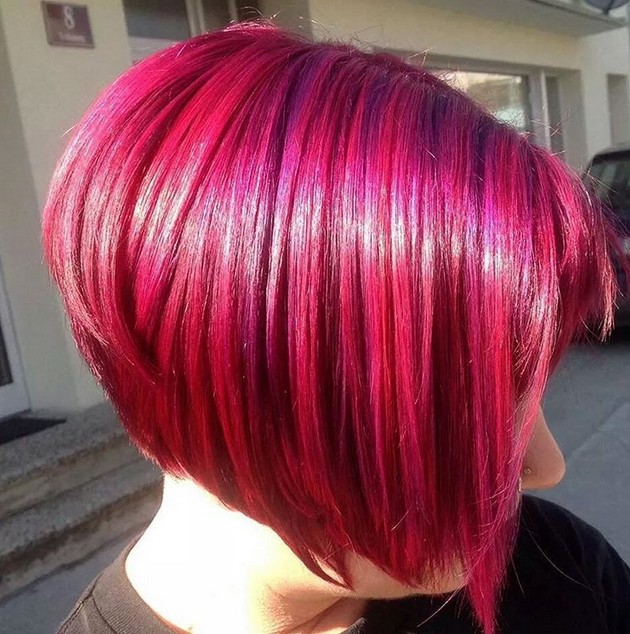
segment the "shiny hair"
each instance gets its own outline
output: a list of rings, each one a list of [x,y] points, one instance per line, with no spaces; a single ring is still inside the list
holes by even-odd
[[[133,442],[169,474],[193,479],[229,506],[273,528],[313,572],[328,580],[327,565],[350,587],[347,552],[355,552],[409,586],[424,583],[458,563],[466,576],[466,593],[485,632],[494,632],[497,605],[518,524],[518,478],[534,419],[550,373],[571,340],[596,326],[600,335],[610,329],[616,287],[607,220],[578,177],[560,160],[426,70],[387,53],[371,54],[340,42],[312,42],[262,21],[233,26],[176,44],[130,68],[99,96],[77,127],[56,169],[43,217],[43,248],[53,279],[59,287],[77,346],[115,407]]]

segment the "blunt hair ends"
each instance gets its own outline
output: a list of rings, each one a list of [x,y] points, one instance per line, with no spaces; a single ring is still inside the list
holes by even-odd
[[[403,583],[414,585],[459,562],[468,578],[467,593],[485,633],[494,633],[496,608],[518,523],[518,478],[531,427],[550,372],[572,339],[596,328],[603,335],[610,327],[616,290],[609,224],[578,178],[558,159],[422,68],[387,54],[370,54],[343,43],[314,43],[262,21],[238,24],[172,46],[132,67],[98,97],[76,128],[56,170],[43,216],[43,248],[53,278],[60,289],[76,343],[137,446],[168,473],[194,479],[230,506],[273,528],[317,575],[325,562],[350,585],[347,552],[357,552]]]

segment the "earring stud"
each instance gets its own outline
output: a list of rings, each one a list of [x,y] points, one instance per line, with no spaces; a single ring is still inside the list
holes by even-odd
[[[523,470],[523,474],[525,475],[529,475],[532,473],[532,469],[526,466]],[[518,485],[518,492],[521,493],[522,491],[522,476],[519,476]]]

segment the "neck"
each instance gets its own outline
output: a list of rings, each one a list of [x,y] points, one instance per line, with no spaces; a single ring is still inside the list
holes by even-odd
[[[209,632],[228,631],[248,634],[339,634],[352,625],[365,609],[365,602],[352,597],[348,592],[318,578],[306,568],[275,532],[239,513],[226,509],[218,500],[194,483],[166,476],[162,505],[154,519],[127,557],[126,572],[133,587],[158,616],[175,628],[197,634]]]

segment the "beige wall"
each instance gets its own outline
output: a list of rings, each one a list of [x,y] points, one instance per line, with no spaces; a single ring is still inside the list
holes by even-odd
[[[66,411],[80,408],[102,399],[102,395],[76,351],[58,299],[42,263],[39,236],[40,215],[54,163],[64,143],[64,135],[99,91],[131,64],[121,0],[80,0],[88,7],[95,44],[95,49],[52,47],[47,44],[40,0],[0,0],[0,109],[3,118],[0,130],[0,261],[33,410]],[[496,65],[522,70],[554,70],[560,79],[568,160],[579,168],[591,154],[611,143],[608,76],[624,79],[630,74],[630,53],[626,28],[586,38],[574,38],[425,6],[418,0],[262,0],[263,13],[276,16],[277,23],[321,37],[335,38],[408,52],[426,52],[428,59]],[[620,105],[630,82],[620,82],[614,93],[617,117],[630,116]],[[615,129],[630,131],[630,126],[618,118]]]
[[[0,9],[26,141],[40,206],[44,201],[51,172],[64,141],[63,136],[103,87],[131,64],[121,0],[81,0],[81,4],[87,5],[95,44],[95,49],[87,49],[53,46],[47,43],[42,14],[41,2],[37,0],[1,0]]]
[[[613,140],[611,134],[611,123],[610,116],[602,116],[602,112],[608,114],[615,105],[609,102],[608,73],[626,78],[630,73],[630,44],[628,29],[621,29],[585,38],[581,41],[579,60],[583,70],[582,74],[583,86],[582,94],[586,123],[585,136],[590,155],[609,146],[615,141],[630,141],[630,138],[620,138]],[[630,93],[627,82],[625,83],[626,100],[630,103]],[[623,130],[623,125],[618,121],[619,128]],[[620,111],[619,103],[615,108]]]
[[[578,40],[564,36],[550,34],[537,30],[479,18],[460,13],[424,6],[416,0],[392,0],[385,2],[378,0],[309,0],[310,14],[318,36],[344,37],[353,36],[369,44],[394,46],[406,50],[425,51],[431,54],[483,60],[500,60],[509,63],[545,66],[551,64],[568,68],[579,68],[577,57],[579,50]]]
[[[47,44],[40,0],[3,0],[0,4],[0,25],[4,55],[0,55],[0,80],[2,84],[2,133],[0,140],[0,259],[32,408],[36,411],[65,411],[77,409],[103,399],[102,393],[77,353],[65,321],[56,292],[52,288],[42,261],[39,233],[40,214],[53,168],[64,142],[64,134],[74,123],[97,93],[131,63],[121,0],[81,0],[88,8],[95,44],[95,49],[52,47]]]
[[[3,32],[0,28],[0,75],[2,82],[0,93],[0,110],[2,117],[0,128],[0,261],[15,333],[25,374],[31,378],[26,384],[32,403],[56,404],[59,395],[73,395],[74,387],[70,373],[51,373],[46,376],[39,369],[51,367],[48,359],[58,360],[60,367],[68,367],[68,355],[65,343],[65,333],[57,310],[55,298],[40,263],[41,258],[38,240],[39,222],[38,206],[19,114],[19,107],[11,79],[11,71]]]

